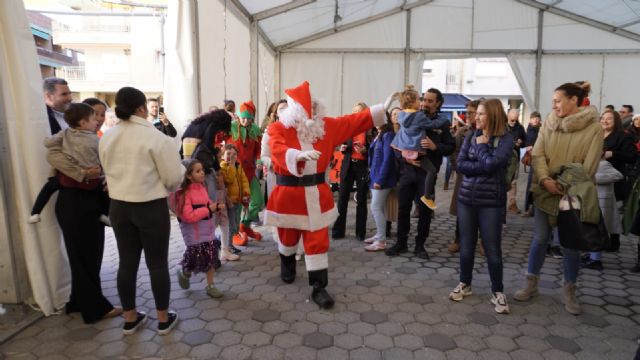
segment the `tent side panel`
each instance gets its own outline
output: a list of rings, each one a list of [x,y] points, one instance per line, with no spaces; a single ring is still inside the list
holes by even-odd
[[[543,48],[546,50],[562,50],[611,49],[640,49],[640,42],[630,39],[584,24],[553,14],[545,13],[544,17],[543,38]]]

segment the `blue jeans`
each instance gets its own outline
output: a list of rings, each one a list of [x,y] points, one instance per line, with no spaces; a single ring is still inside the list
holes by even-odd
[[[385,203],[388,196],[392,188],[386,188],[384,189],[371,189],[372,197],[370,206],[371,210],[376,226],[376,236],[377,240],[382,242],[386,240],[386,218],[384,212]]]
[[[446,161],[445,174],[445,178],[444,180],[445,184],[449,184],[452,173],[452,169],[451,158],[450,156],[445,156],[442,158]]]
[[[503,220],[505,211],[505,207],[492,208],[486,207],[474,207],[458,202],[457,205],[457,217],[459,226],[460,238],[460,282],[471,285],[475,254],[475,250],[478,238],[478,230],[479,230],[487,261],[491,283],[492,292],[503,292],[503,265],[501,249],[501,243]]]
[[[528,261],[528,274],[539,275],[545,260],[546,249],[549,242],[552,229],[549,223],[547,214],[534,207],[534,233],[532,242],[530,246]],[[579,269],[579,251],[563,247],[563,258],[564,280],[568,283],[576,283]]]

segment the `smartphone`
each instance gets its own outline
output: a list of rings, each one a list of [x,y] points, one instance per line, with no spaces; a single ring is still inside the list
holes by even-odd
[[[162,106],[160,107],[159,108],[159,113],[164,113],[164,107]]]

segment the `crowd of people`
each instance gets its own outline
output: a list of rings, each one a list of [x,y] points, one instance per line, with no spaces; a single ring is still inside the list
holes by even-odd
[[[43,87],[52,138],[46,138],[47,160],[55,169],[37,197],[28,222],[39,223],[42,210],[53,193],[59,192],[54,211],[65,240],[72,278],[72,290],[66,312],[80,312],[86,323],[123,315],[123,334],[134,334],[147,320],[147,314],[136,309],[136,283],[141,254],[144,250],[157,312],[159,335],[168,334],[178,321],[178,314],[170,310],[170,283],[169,262],[170,212],[176,215],[186,248],[175,275],[181,288],[188,289],[192,274],[206,274],[206,294],[215,299],[225,295],[215,287],[215,272],[224,262],[241,260],[242,249],[252,239],[259,242],[264,236],[253,228],[257,225],[273,225],[281,263],[281,278],[286,284],[296,281],[296,262],[304,251],[312,300],[322,308],[332,308],[334,301],[327,291],[329,228],[333,239],[345,238],[348,205],[355,182],[355,238],[363,242],[365,251],[381,251],[391,257],[408,252],[412,217],[417,217],[413,254],[420,259],[430,259],[425,247],[436,206],[436,177],[445,158],[448,169],[443,191],[449,190],[450,174],[455,176],[449,213],[456,217],[455,234],[447,250],[460,256],[459,284],[448,294],[451,301],[461,301],[472,294],[472,279],[476,250],[486,258],[491,284],[491,303],[498,314],[510,313],[503,282],[502,230],[509,214],[532,218],[533,229],[524,287],[514,292],[513,299],[526,302],[538,294],[538,280],[547,255],[563,259],[565,309],[572,314],[582,313],[575,292],[580,267],[603,270],[602,251],[620,251],[620,234],[640,234],[639,193],[640,115],[634,115],[632,105],[600,112],[589,102],[589,82],[563,83],[552,94],[552,111],[543,122],[540,112],[532,112],[526,129],[520,122],[519,109],[506,110],[498,98],[468,101],[465,114],[450,121],[440,112],[445,97],[434,87],[421,94],[409,85],[379,105],[355,104],[352,113],[337,118],[325,117],[323,105],[311,96],[308,82],[285,91],[287,98],[270,105],[261,124],[256,123],[256,107],[250,100],[237,106],[231,99],[192,120],[184,130],[179,152],[171,138],[179,134],[165,114],[160,99],[148,99],[140,90],[128,86],[119,90],[114,101],[118,123],[104,124],[108,105],[96,98],[85,99],[82,103],[72,103],[70,88],[64,79],[46,78]],[[607,231],[600,246],[589,251],[570,245],[559,230],[558,215],[578,207],[580,224],[603,223]],[[104,249],[104,226],[113,226],[120,258],[117,285],[122,307],[113,306],[102,293],[99,273]],[[325,178],[335,151],[342,153],[337,207]],[[524,203],[521,211],[516,202],[520,163],[528,172]],[[368,192],[376,233],[366,234]],[[395,241],[389,242],[393,221],[397,224]],[[640,244],[637,264],[631,271],[640,273]]]

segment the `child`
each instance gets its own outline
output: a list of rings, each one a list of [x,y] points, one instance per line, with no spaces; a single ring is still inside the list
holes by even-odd
[[[96,111],[90,106],[83,103],[72,103],[65,112],[64,119],[69,124],[68,128],[45,140],[45,147],[50,148],[59,147],[64,155],[72,159],[77,166],[69,169],[56,169],[54,176],[49,178],[47,182],[43,187],[37,197],[28,220],[30,224],[36,223],[41,221],[40,213],[52,195],[62,187],[81,188],[87,190],[94,190],[101,191],[102,179],[88,179],[101,174],[102,170],[98,156],[98,145],[99,139],[96,134],[97,126]],[[105,191],[103,204],[104,212],[99,218],[104,224],[110,226],[109,217],[105,215],[108,211],[108,196]]]
[[[438,129],[447,123],[447,119],[437,119],[433,120],[427,117],[422,111],[418,111],[420,104],[418,92],[414,90],[413,85],[407,85],[405,91],[394,96],[399,99],[403,109],[398,115],[398,121],[400,128],[391,145],[395,149],[401,151],[402,157],[409,161],[419,160],[421,166],[427,173],[425,181],[425,192],[421,199],[424,204],[432,210],[436,210],[435,197],[435,180],[437,172],[433,164],[426,155],[426,150],[422,148],[420,142],[425,137],[427,130],[438,131]]]
[[[250,189],[248,180],[242,168],[237,161],[237,149],[235,145],[231,144],[226,144],[223,148],[223,160],[220,165],[220,170],[223,176],[225,185],[227,189],[227,196],[229,200],[228,214],[229,222],[229,233],[233,234],[233,245],[246,246],[248,239],[246,233],[239,231],[240,215],[242,207],[247,207],[249,203]]]
[[[224,203],[210,201],[205,182],[205,172],[202,164],[197,160],[190,160],[186,167],[185,177],[179,190],[172,194],[171,199],[172,207],[176,212],[180,228],[186,247],[181,263],[182,269],[178,269],[177,274],[179,285],[182,289],[188,289],[190,285],[190,278],[192,274],[206,272],[207,280],[206,294],[213,298],[221,298],[224,294],[213,285],[215,269],[220,267],[219,253],[220,243],[214,238],[215,226],[213,219],[215,214],[226,209]]]

